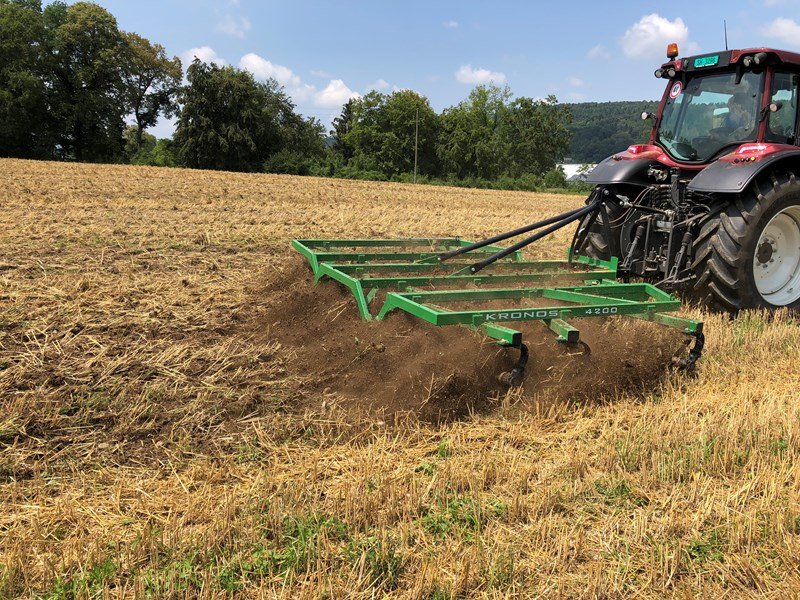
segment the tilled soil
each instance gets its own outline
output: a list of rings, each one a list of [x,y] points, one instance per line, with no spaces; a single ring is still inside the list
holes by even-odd
[[[391,419],[409,410],[423,420],[435,422],[462,418],[472,413],[488,413],[500,404],[508,389],[497,380],[500,373],[512,369],[518,355],[517,350],[505,349],[479,334],[459,326],[436,327],[397,310],[382,321],[361,321],[351,293],[336,282],[324,280],[315,285],[310,269],[301,258],[293,258],[281,273],[265,274],[252,289],[254,313],[244,326],[257,338],[278,340],[284,348],[290,372],[309,403],[335,403],[356,415],[375,414]],[[573,320],[589,350],[582,346],[571,348],[557,342],[554,335],[540,322],[518,323],[531,354],[522,390],[514,391],[516,405],[523,409],[574,401],[597,401],[620,391],[643,394],[657,387],[667,374],[670,357],[683,350],[686,339],[679,332],[650,323],[621,318]]]

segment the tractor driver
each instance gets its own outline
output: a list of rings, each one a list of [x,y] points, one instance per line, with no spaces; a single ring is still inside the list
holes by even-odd
[[[732,130],[732,138],[747,138],[753,130],[755,125],[754,103],[750,95],[744,92],[740,92],[735,94],[729,99],[728,104],[729,111],[724,120],[723,127]]]

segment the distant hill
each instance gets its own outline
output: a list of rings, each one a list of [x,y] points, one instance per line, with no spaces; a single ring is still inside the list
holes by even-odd
[[[625,149],[632,143],[647,141],[652,121],[642,121],[640,116],[643,111],[656,112],[658,101],[617,101],[600,103],[594,102],[568,104],[573,116],[573,122],[569,128],[572,135],[570,160],[575,163],[596,163],[614,153]]]

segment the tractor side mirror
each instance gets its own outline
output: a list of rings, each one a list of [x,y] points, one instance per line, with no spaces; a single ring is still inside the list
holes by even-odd
[[[654,118],[655,115],[652,113],[647,111],[643,111],[641,114],[641,118],[643,121]]]
[[[779,111],[783,106],[783,102],[779,101],[775,101],[777,102],[772,102],[769,106],[769,108],[770,112],[775,113]]]

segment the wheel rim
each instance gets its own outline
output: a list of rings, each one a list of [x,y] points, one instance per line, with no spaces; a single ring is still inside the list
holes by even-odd
[[[753,263],[753,271],[756,288],[763,299],[775,306],[783,306],[791,304],[800,299],[800,206],[790,206],[781,211],[772,218],[763,230],[756,245]]]

